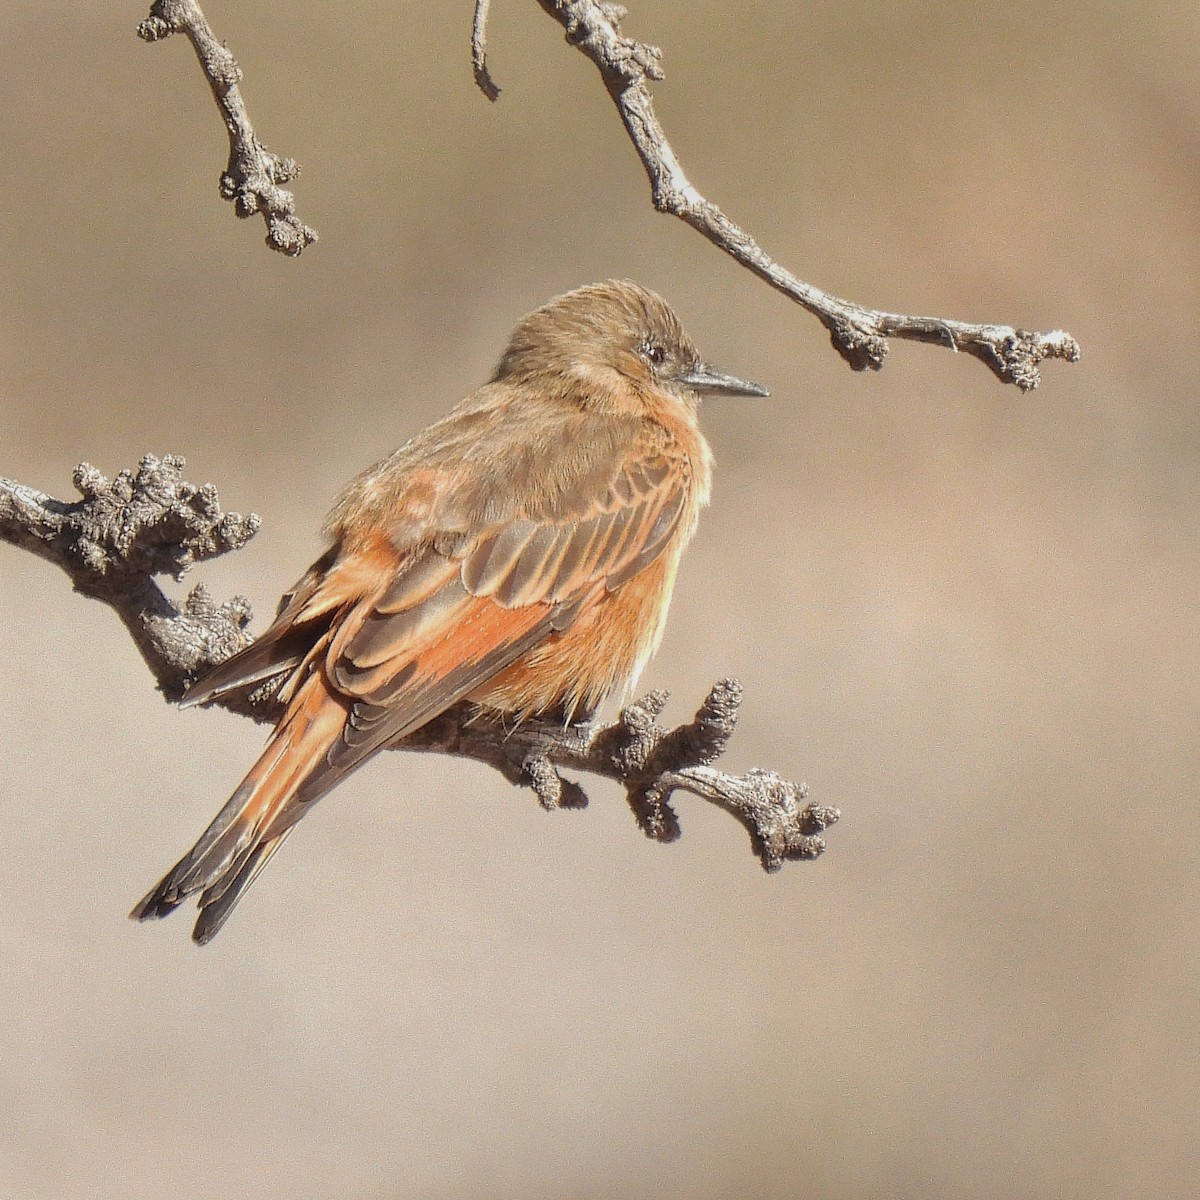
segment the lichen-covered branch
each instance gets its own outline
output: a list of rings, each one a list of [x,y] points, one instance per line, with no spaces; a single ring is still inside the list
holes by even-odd
[[[767,871],[777,870],[787,860],[815,858],[826,849],[821,833],[839,819],[838,809],[808,804],[806,786],[785,780],[773,772],[755,769],[741,776],[726,775],[710,765],[722,754],[735,729],[743,692],[737,680],[725,679],[715,685],[690,723],[673,728],[664,728],[656,722],[668,699],[665,691],[655,691],[623,709],[614,723],[568,726],[530,721],[508,731],[471,721],[468,713],[453,710],[408,738],[405,747],[471,758],[494,766],[511,781],[532,788],[545,809],[585,807],[588,799],[576,782],[563,778],[559,769],[580,770],[615,780],[625,788],[627,799],[642,831],[657,842],[672,842],[680,836],[679,820],[670,802],[673,791],[687,791],[720,806],[738,819],[748,831],[756,854]]]
[[[282,158],[269,151],[256,137],[239,86],[243,75],[231,51],[216,38],[196,0],[154,0],[149,17],[138,25],[138,35],[147,42],[157,41],[179,32],[187,35],[224,119],[230,142],[230,158],[219,183],[222,196],[233,203],[236,215],[244,219],[261,212],[267,225],[267,246],[293,257],[317,240],[317,233],[296,216],[294,195],[281,186],[297,176],[300,167],[292,158]]]
[[[110,481],[86,463],[75,469],[74,483],[82,498],[66,504],[11,480],[0,479],[0,540],[30,551],[64,569],[78,592],[103,601],[118,612],[168,700],[178,700],[189,682],[248,643],[249,605],[240,597],[219,605],[198,585],[179,609],[153,581],[158,574],[179,578],[191,565],[242,547],[259,528],[258,517],[222,512],[214,486],[195,487],[182,479],[182,458],[145,456],[135,472],[123,471]],[[732,777],[713,768],[733,734],[743,693],[735,680],[724,680],[714,687],[691,722],[672,729],[657,724],[667,695],[656,691],[624,709],[615,723],[569,725],[530,721],[512,728],[487,723],[466,705],[450,710],[393,748],[447,754],[487,763],[513,782],[531,788],[545,808],[581,807],[588,802],[579,784],[562,776],[561,770],[586,771],[621,783],[640,826],[648,836],[665,843],[679,837],[679,824],[670,800],[674,791],[688,791],[726,809],[745,826],[765,870],[776,870],[785,860],[817,857],[826,847],[820,834],[839,817],[836,809],[806,804],[806,789],[761,769]],[[221,698],[220,705],[262,721],[273,720],[279,710],[269,683],[252,693]]]
[[[911,316],[873,310],[833,296],[799,279],[770,258],[750,236],[696,189],[684,172],[655,113],[647,81],[663,79],[661,49],[622,35],[619,24],[628,12],[623,6],[598,0],[538,0],[542,8],[563,26],[568,42],[596,64],[650,180],[653,202],[657,210],[679,217],[752,272],[814,314],[824,324],[836,349],[853,369],[880,369],[888,352],[888,337],[934,343],[975,356],[987,365],[1000,380],[1027,391],[1039,384],[1039,364],[1048,357],[1077,362],[1081,350],[1074,337],[1062,330],[1038,333],[996,324],[974,324],[946,318]],[[477,4],[474,44],[482,51],[486,4]]]
[[[241,597],[217,606],[201,585],[192,591],[181,610],[156,586],[154,576],[180,577],[193,564],[242,547],[260,527],[257,515],[223,514],[213,485],[196,488],[182,479],[183,459],[173,455],[160,459],[146,455],[135,472],[123,471],[110,481],[86,462],[75,469],[74,483],[82,499],[64,503],[18,483],[0,478],[0,540],[30,551],[65,570],[76,591],[109,604],[125,624],[167,699],[178,700],[189,679],[248,643],[249,605]]]

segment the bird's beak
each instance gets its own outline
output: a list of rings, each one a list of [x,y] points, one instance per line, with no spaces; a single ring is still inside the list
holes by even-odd
[[[732,395],[766,397],[770,394],[768,389],[759,384],[716,371],[702,362],[676,377],[677,380],[703,395]]]

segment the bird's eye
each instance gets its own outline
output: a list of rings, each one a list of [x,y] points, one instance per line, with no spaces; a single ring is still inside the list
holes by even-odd
[[[642,349],[643,356],[651,365],[660,366],[667,360],[667,350],[660,344],[652,341],[646,343]]]

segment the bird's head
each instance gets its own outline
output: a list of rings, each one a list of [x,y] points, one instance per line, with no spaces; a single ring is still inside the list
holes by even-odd
[[[621,406],[634,402],[649,389],[667,393],[693,408],[705,395],[769,395],[762,385],[721,373],[707,366],[671,308],[658,295],[631,281],[607,281],[563,294],[523,318],[517,326],[499,366],[495,379],[535,380],[577,397],[582,403]]]

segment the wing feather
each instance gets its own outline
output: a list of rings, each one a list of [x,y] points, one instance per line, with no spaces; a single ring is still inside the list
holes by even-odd
[[[390,613],[371,608],[353,635],[342,644],[331,646],[331,676],[336,685],[344,686],[340,674],[343,667],[360,674],[413,656],[429,642],[451,627],[464,615],[472,600],[459,581],[456,574],[440,590],[406,611]]]
[[[508,607],[565,600],[603,578],[612,590],[642,570],[659,555],[684,515],[690,469],[685,457],[656,453],[633,458],[610,480],[605,491],[594,498],[587,514],[571,520],[516,521],[481,539],[477,547],[464,557],[461,576],[464,587],[475,596],[492,596],[498,604]]]
[[[518,520],[502,528],[487,538],[464,560],[461,570],[463,583],[469,592],[476,595],[488,595],[495,591],[511,570],[531,537],[542,527],[533,521]]]
[[[520,607],[546,598],[544,578],[548,561],[560,559],[569,536],[568,528],[543,525],[529,537],[520,554],[497,584],[492,594],[496,602],[505,607]]]
[[[432,597],[451,579],[458,573],[458,565],[448,560],[452,557],[431,545],[421,553],[415,555],[398,570],[393,581],[374,604],[374,612],[381,614],[391,614],[407,611]]]
[[[626,558],[626,562],[606,577],[609,590],[614,590],[650,565],[663,551],[678,527],[683,516],[687,498],[681,493],[663,506],[654,516],[653,524],[644,538],[637,552]]]
[[[455,625],[454,636],[432,643],[404,662],[385,682],[377,682],[370,692],[352,689],[356,696],[341,736],[297,794],[302,803],[308,795],[322,795],[342,776],[388,744],[425,724],[521,657],[551,634],[560,611],[557,605],[504,609],[488,598],[471,598],[469,612]]]

